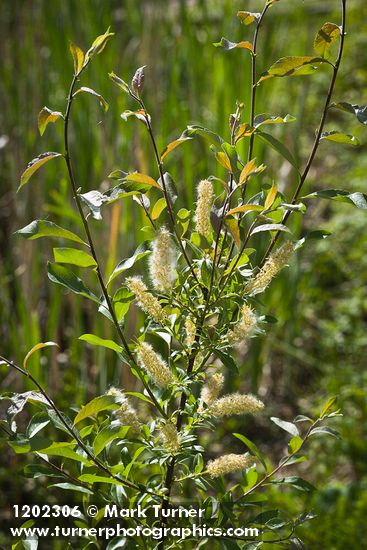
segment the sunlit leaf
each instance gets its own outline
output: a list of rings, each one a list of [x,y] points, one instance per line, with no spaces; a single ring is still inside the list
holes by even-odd
[[[274,202],[276,198],[278,190],[277,185],[274,183],[271,188],[266,198],[264,208],[266,210],[270,209]]]
[[[110,200],[104,194],[97,190],[92,190],[85,193],[79,195],[80,199],[86,204],[90,211],[94,219],[98,220],[102,220],[101,209],[102,205]]]
[[[291,454],[296,453],[302,446],[303,445],[303,441],[301,437],[299,435],[295,435],[290,441],[288,445],[288,450],[290,455]]]
[[[21,177],[20,184],[18,190],[25,185],[33,174],[42,166],[49,161],[55,158],[62,156],[60,153],[54,152],[46,152],[33,159],[27,166],[26,170],[23,173]]]
[[[85,483],[93,484],[96,483],[106,483],[115,485],[119,485],[123,484],[123,480],[121,483],[115,479],[111,477],[106,477],[100,476],[93,474],[81,474],[83,475],[79,476],[79,480]]]
[[[314,43],[314,49],[316,54],[327,58],[329,55],[332,44],[339,38],[341,31],[340,27],[334,23],[326,22],[318,32],[315,38]]]
[[[45,237],[55,237],[62,238],[74,241],[82,244],[86,244],[82,239],[72,232],[61,227],[47,220],[34,220],[29,224],[21,229],[15,232],[25,238],[31,240],[40,238]]]
[[[250,137],[255,131],[256,129],[248,124],[247,123],[243,123],[236,129],[235,136],[235,143],[246,137]]]
[[[328,140],[340,143],[348,144],[351,145],[356,146],[360,145],[360,143],[358,139],[354,136],[347,134],[341,133],[336,131],[332,131],[330,132],[326,132],[322,133],[320,140]]]
[[[123,426],[119,423],[113,424],[107,426],[100,431],[95,438],[93,444],[94,451],[96,455],[100,454],[100,453],[108,444],[116,439],[124,439],[129,429],[127,426]]]
[[[299,75],[303,74],[307,74],[308,68],[307,68],[305,73],[298,70],[302,68],[309,65],[316,65],[327,62],[324,58],[320,57],[310,56],[286,56],[288,57],[283,57],[276,61],[267,71],[263,73],[258,83],[264,80],[274,77],[281,77]]]
[[[90,59],[91,59],[96,55],[102,52],[105,47],[107,43],[114,35],[114,33],[110,33],[108,28],[106,32],[102,35],[98,36],[94,41],[91,47],[87,52],[85,56],[85,59],[84,66],[88,63]]]
[[[224,152],[220,151],[216,153],[215,152],[215,157],[219,163],[220,164],[229,172],[232,172],[232,169],[230,161],[227,154]]]
[[[314,198],[318,198],[329,199],[348,203],[352,204],[358,208],[363,209],[367,209],[367,195],[360,192],[355,192],[351,193],[347,191],[343,190],[331,189],[324,189],[326,190],[321,190],[302,197],[302,199]]]
[[[230,232],[234,240],[238,250],[239,250],[241,245],[240,234],[240,230],[238,222],[236,219],[227,219],[226,221],[225,219],[225,224],[228,229]]]
[[[144,65],[136,70],[131,82],[131,87],[135,94],[136,94],[139,98],[143,90],[145,78],[144,70],[146,66],[147,65]]]
[[[263,125],[276,124],[281,124],[293,122],[297,119],[295,117],[289,114],[285,115],[285,117],[282,117],[278,115],[271,115],[267,113],[261,113],[263,114],[256,115],[254,119],[254,127],[257,128]]]
[[[80,47],[79,47],[73,43],[70,43],[70,51],[72,55],[74,63],[74,74],[77,75],[81,72],[82,69],[84,64],[84,54]]]
[[[320,418],[322,418],[328,414],[336,402],[337,398],[338,397],[334,396],[330,398],[329,398],[323,407],[320,413]]]
[[[120,117],[125,121],[127,121],[129,117],[133,116],[134,117],[135,117],[140,121],[146,126],[148,125],[147,120],[147,118],[150,122],[150,117],[147,113],[146,115],[145,111],[142,109],[136,111],[126,110],[122,113],[121,113]]]
[[[53,250],[55,262],[60,263],[65,263],[75,265],[81,267],[93,267],[97,265],[93,257],[85,251],[72,248],[54,248]]]
[[[42,349],[47,347],[54,346],[59,347],[57,343],[50,341],[43,343],[39,343],[32,347],[32,348],[27,354],[24,359],[23,364],[23,366],[26,370],[28,360],[29,360],[32,355],[36,352]]]
[[[43,107],[38,116],[38,126],[41,137],[42,136],[47,126],[50,122],[55,122],[59,119],[64,117],[62,113],[57,111],[53,111],[49,109],[45,106],[46,107]]]
[[[168,154],[177,147],[183,143],[187,141],[192,139],[192,138],[187,136],[183,137],[181,135],[181,137],[175,140],[166,146],[162,153],[161,154],[160,160],[163,161]]]
[[[102,109],[103,109],[105,113],[108,109],[108,104],[102,95],[101,95],[92,89],[88,87],[80,87],[73,95],[73,97],[80,93],[87,93],[92,95],[96,97],[98,100]]]
[[[129,93],[129,87],[127,83],[119,77],[113,72],[110,72],[108,76],[120,89],[126,93]]]
[[[74,460],[85,464],[89,464],[89,460],[76,452],[72,448],[76,444],[69,444],[60,442],[56,442],[46,448],[38,450],[40,453],[49,456],[57,456]]]
[[[121,397],[113,395],[109,395],[105,394],[97,397],[84,406],[82,408],[77,415],[74,420],[74,425],[87,418],[91,416],[95,416],[99,413],[105,410],[110,410],[119,408],[121,400]]]
[[[183,133],[182,136],[190,136],[199,135],[208,141],[213,144],[217,144],[221,145],[223,143],[223,139],[217,134],[211,130],[201,126],[197,125],[189,125]]]
[[[134,173],[129,173],[124,179],[125,181],[143,184],[152,187],[156,188],[162,191],[162,189],[158,182],[148,175],[136,172],[132,172]]]
[[[247,26],[248,25],[252,24],[253,22],[257,22],[260,18],[261,14],[260,13],[256,13],[245,11],[238,11],[237,14],[243,24]]]
[[[113,304],[118,322],[120,323],[128,311],[131,304],[135,297],[133,293],[129,291],[126,287],[121,287],[123,288],[118,289],[114,295],[113,300]]]
[[[264,224],[254,228],[251,233],[251,235],[262,232],[267,231],[283,231],[290,232],[289,228],[282,224]]]
[[[86,287],[80,278],[75,275],[72,271],[65,267],[65,266],[49,262],[47,268],[48,266],[48,276],[51,281],[59,284],[65,287],[75,293],[79,294],[92,300],[98,303],[100,303],[99,299]]]
[[[237,48],[240,48],[250,50],[252,53],[253,47],[253,46],[250,42],[246,41],[242,41],[238,43],[232,42],[227,39],[223,37],[222,37],[220,42],[214,44],[215,47],[220,47],[227,51]]]
[[[167,207],[167,203],[165,197],[161,197],[154,205],[152,209],[151,216],[152,220],[157,220],[162,212]]]
[[[340,439],[340,434],[335,430],[329,427],[325,426],[317,426],[311,430],[310,435],[329,435],[334,437],[338,439]]]
[[[270,420],[276,424],[278,426],[289,433],[294,436],[299,436],[299,431],[296,425],[290,422],[285,421],[276,417],[271,417]]]
[[[132,267],[136,262],[140,260],[146,256],[150,253],[149,241],[146,241],[141,244],[137,248],[132,256],[122,261],[115,267],[108,280],[108,285],[119,275]]]
[[[247,212],[251,211],[260,212],[264,210],[264,208],[262,205],[254,204],[245,204],[247,205],[242,205],[234,208],[228,211],[226,215],[228,216],[233,215],[239,213]]]
[[[79,337],[79,341],[80,340],[87,342],[92,345],[104,347],[120,353],[122,350],[121,346],[111,340],[101,338],[98,336],[91,334],[84,334]]]
[[[244,443],[253,455],[257,457],[263,466],[266,472],[267,468],[265,460],[261,453],[255,444],[242,434],[236,433],[231,434],[233,435],[243,443]]]

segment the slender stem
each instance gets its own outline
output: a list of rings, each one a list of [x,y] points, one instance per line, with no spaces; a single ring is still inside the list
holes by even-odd
[[[143,100],[137,96],[131,94],[134,99],[137,100],[143,110],[149,135],[151,140],[157,165],[159,171],[162,187],[167,206],[171,224],[171,226],[186,262],[196,282],[200,285],[200,283],[194,270],[181,239],[178,233],[175,220],[172,202],[168,192],[166,183],[164,177],[163,164],[160,157],[152,127],[150,117],[147,111]]]
[[[345,36],[346,32],[346,0],[341,0],[342,10],[342,19],[340,43],[336,62],[333,66],[333,71],[320,121],[316,134],[312,149],[305,167],[291,201],[292,205],[296,203],[310,170],[318,149],[322,135],[334,89],[344,49]],[[261,265],[263,265],[266,259],[271,252],[280,235],[279,230],[274,236],[262,260]],[[286,224],[291,213],[290,209],[283,215],[282,224]]]
[[[127,355],[137,372],[139,377],[152,401],[163,417],[166,417],[166,414],[154,395],[149,386],[146,382],[143,374],[128,345],[119,323],[101,271],[100,264],[89,227],[88,222],[83,210],[76,183],[71,162],[69,142],[69,126],[70,116],[73,99],[74,88],[80,74],[74,76],[70,88],[67,100],[67,106],[64,118],[64,135],[65,157],[66,162],[74,199],[76,203],[79,214],[82,221],[92,256],[96,263],[96,271],[100,286],[108,309],[120,340]]]
[[[75,439],[79,446],[96,466],[118,482],[132,489],[138,490],[140,491],[139,487],[133,483],[121,479],[113,474],[97,457],[92,454],[88,448],[80,438],[78,434],[69,425],[65,420],[63,416],[52,400],[39,383],[30,372],[23,369],[11,361],[1,356],[0,359],[30,380],[38,389],[57,416],[60,421],[64,426],[72,437]],[[147,490],[145,491],[150,493],[152,492]],[[155,497],[157,496],[154,492]]]

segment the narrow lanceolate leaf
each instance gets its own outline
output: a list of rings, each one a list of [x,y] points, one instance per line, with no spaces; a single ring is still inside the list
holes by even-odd
[[[105,47],[107,43],[114,35],[114,33],[110,33],[108,28],[106,32],[102,35],[98,36],[94,41],[91,47],[87,52],[85,56],[85,60],[84,65],[85,67],[86,63],[96,55],[102,52]]]
[[[238,11],[237,14],[243,24],[247,26],[248,25],[252,24],[253,22],[257,22],[260,18],[261,14],[260,13],[256,13],[245,11]]]
[[[343,111],[348,112],[356,116],[358,121],[366,126],[367,122],[367,106],[352,105],[352,104],[345,102],[339,102],[337,103],[333,103],[329,106]]]
[[[94,267],[97,265],[94,259],[91,255],[84,251],[73,248],[54,248],[53,250],[55,262],[60,263],[65,263],[75,265],[81,267]]]
[[[139,97],[140,97],[144,87],[145,77],[144,70],[146,66],[147,65],[144,65],[136,70],[131,82],[131,86],[135,94]]]
[[[202,137],[208,141],[213,144],[217,144],[221,145],[224,140],[217,134],[213,131],[209,129],[199,125],[189,125],[183,133],[182,136],[191,136],[198,135]]]
[[[148,126],[147,117],[150,122],[150,115],[146,114],[144,110],[142,109],[141,109],[136,111],[126,110],[120,115],[123,120],[127,121],[129,117],[133,116],[143,123],[146,126]]]
[[[315,38],[314,43],[314,49],[316,54],[322,57],[328,58],[332,44],[339,38],[341,31],[340,27],[334,23],[326,22],[318,32]]]
[[[73,95],[73,97],[82,92],[91,94],[97,98],[103,111],[106,112],[108,109],[108,104],[102,95],[101,95],[92,89],[88,87],[80,87]]]
[[[58,344],[54,342],[50,341],[42,343],[39,343],[32,347],[33,348],[29,351],[24,359],[23,364],[23,366],[26,370],[27,363],[31,356],[37,351],[47,347],[54,346],[58,347]]]
[[[234,208],[228,211],[226,215],[228,216],[233,215],[239,213],[254,211],[256,212],[260,212],[264,210],[264,208],[262,205],[254,204],[245,204],[247,205],[242,205]]]
[[[251,233],[251,235],[262,232],[267,231],[283,231],[290,232],[289,228],[282,224],[264,224],[254,228]]]
[[[27,166],[26,170],[23,173],[21,177],[20,184],[18,190],[27,183],[31,176],[42,166],[49,161],[55,158],[62,156],[60,153],[54,152],[46,152],[33,159]]]
[[[37,239],[43,237],[56,237],[66,239],[80,243],[86,245],[86,243],[78,236],[72,232],[61,227],[47,220],[34,220],[29,224],[21,229],[15,232],[25,238],[31,240]]]
[[[175,140],[166,146],[162,153],[161,154],[160,160],[163,161],[166,156],[173,150],[180,145],[185,142],[192,139],[192,138],[186,136],[182,137],[181,135],[181,137]]]
[[[127,83],[119,77],[113,72],[111,72],[110,74],[109,72],[109,77],[120,89],[126,93],[130,93],[129,87]]]
[[[240,230],[238,222],[238,220],[234,219],[225,219],[225,224],[232,236],[239,251],[241,244],[240,234]]]
[[[227,51],[237,48],[247,49],[248,50],[252,52],[253,48],[253,46],[250,42],[246,41],[242,41],[238,43],[232,42],[227,39],[223,37],[222,37],[220,42],[214,44],[215,47],[220,47]]]
[[[264,467],[265,471],[267,471],[267,468],[266,463],[264,458],[255,444],[243,435],[238,433],[234,433],[231,435],[233,435],[247,446],[251,453],[252,454],[258,458]]]
[[[38,126],[41,137],[42,136],[47,126],[50,122],[56,122],[58,119],[63,118],[63,114],[60,112],[56,111],[52,111],[45,106],[46,107],[43,107],[38,116]]]
[[[99,299],[86,287],[80,278],[76,276],[73,272],[64,266],[63,265],[55,264],[49,262],[47,267],[48,269],[48,277],[51,281],[61,285],[73,292],[84,296],[98,303],[100,303]]]
[[[70,43],[70,51],[72,55],[74,63],[74,74],[77,75],[81,72],[82,69],[84,64],[84,54],[80,47],[79,47],[73,43]]]
[[[135,172],[127,175],[124,179],[126,181],[131,182],[148,185],[148,186],[157,188],[161,191],[163,190],[162,189],[158,182],[148,175],[143,174],[141,173]]]
[[[96,455],[100,454],[100,453],[108,444],[116,439],[124,439],[130,427],[125,426],[121,426],[121,424],[117,424],[115,425],[108,425],[98,433],[93,443],[93,448]]]
[[[293,122],[297,119],[295,117],[289,114],[288,114],[284,117],[282,117],[278,115],[271,115],[267,113],[263,113],[263,114],[256,115],[254,119],[254,127],[257,128],[263,125],[274,124],[281,124]]]
[[[152,220],[157,220],[162,212],[167,207],[167,203],[165,197],[162,197],[158,199],[158,200],[154,205],[152,209],[151,216]]]
[[[243,185],[251,175],[258,174],[264,171],[266,167],[263,164],[259,166],[256,165],[255,160],[256,159],[252,159],[245,165],[240,174],[239,181],[238,185]]]
[[[40,450],[39,452],[48,456],[57,456],[74,460],[85,464],[89,464],[89,460],[78,453],[72,449],[72,444],[59,442],[56,442],[48,447]]]
[[[115,409],[119,408],[119,400],[118,396],[107,395],[103,395],[95,398],[83,407],[77,415],[74,420],[74,425],[87,418],[91,416],[96,416],[100,412],[107,410]]]
[[[98,336],[91,334],[84,334],[79,337],[79,340],[85,341],[92,345],[103,347],[110,349],[117,352],[121,352],[122,350],[121,346],[111,340],[101,338]]]
[[[360,192],[349,193],[348,191],[335,189],[326,189],[306,195],[306,196],[302,198],[321,198],[334,200],[348,203],[352,204],[358,208],[363,209],[367,209],[367,195]]]
[[[232,169],[230,160],[227,154],[221,151],[216,153],[215,152],[215,157],[218,162],[229,172],[232,172]]]
[[[242,123],[237,129],[235,133],[235,143],[237,143],[242,139],[246,137],[250,137],[255,131],[256,129],[252,126],[251,126],[246,123]]]
[[[149,245],[149,241],[144,241],[136,250],[132,256],[122,261],[115,267],[113,271],[109,277],[107,285],[109,285],[116,277],[124,272],[134,266],[135,263],[151,253]]]
[[[358,139],[354,136],[348,134],[344,134],[336,131],[332,131],[330,132],[324,132],[321,136],[320,141],[323,140],[327,140],[351,145],[356,146],[360,145],[360,143]]]
[[[299,431],[296,425],[290,422],[285,421],[276,417],[271,417],[270,420],[276,424],[278,426],[289,433],[293,436],[299,436]]]
[[[293,166],[298,170],[297,163],[292,154],[283,143],[282,143],[273,136],[267,133],[263,132],[257,131],[256,136],[266,142],[276,151],[287,160]]]
[[[116,485],[123,485],[123,481],[120,482],[115,479],[110,477],[106,477],[93,474],[81,474],[83,475],[79,476],[79,480],[85,483],[93,484],[96,483],[106,483]]]
[[[269,192],[265,201],[264,209],[266,210],[270,209],[274,202],[278,191],[277,186],[275,183],[272,186],[272,187]]]
[[[258,83],[264,80],[274,77],[280,77],[302,75],[314,72],[313,65],[317,66],[318,65],[326,62],[325,58],[312,56],[288,56],[279,59],[265,72],[262,75]]]

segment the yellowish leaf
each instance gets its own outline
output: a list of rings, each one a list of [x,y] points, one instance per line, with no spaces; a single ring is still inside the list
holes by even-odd
[[[158,182],[148,175],[143,174],[141,173],[135,172],[127,175],[124,179],[124,180],[138,183],[146,184],[156,188],[162,191],[162,189],[158,183]]]
[[[277,185],[274,183],[271,188],[268,194],[265,202],[264,209],[267,210],[272,206],[275,200],[278,190]]]
[[[70,43],[70,49],[74,62],[74,74],[77,75],[80,73],[83,67],[84,63],[84,54],[82,50],[78,46],[73,43]]]
[[[160,160],[163,161],[166,156],[173,150],[184,142],[193,139],[190,137],[182,137],[175,140],[166,146],[161,155]]]
[[[29,351],[24,359],[23,364],[24,369],[26,369],[27,363],[31,356],[37,351],[46,347],[54,346],[58,347],[59,346],[55,342],[50,341],[43,343],[39,343],[37,344]]]

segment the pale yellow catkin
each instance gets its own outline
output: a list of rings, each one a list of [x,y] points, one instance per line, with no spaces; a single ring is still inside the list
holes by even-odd
[[[252,309],[246,304],[244,304],[241,311],[241,318],[229,332],[227,337],[229,344],[234,344],[244,340],[251,336],[256,326],[256,317]]]
[[[252,466],[255,462],[253,457],[247,454],[242,455],[236,454],[228,454],[220,457],[212,461],[208,462],[206,470],[209,475],[214,478],[230,473],[244,470]]]
[[[248,293],[256,294],[264,291],[269,285],[272,280],[281,270],[287,263],[294,250],[294,246],[291,241],[287,241],[269,257],[257,275],[246,284],[245,291]]]
[[[170,384],[175,382],[175,378],[173,374],[169,369],[167,365],[160,355],[156,352],[150,344],[143,342],[138,345],[137,354],[139,363],[151,376],[158,385],[162,387],[166,387]]]
[[[197,197],[197,202],[195,219],[196,223],[196,231],[200,234],[206,237],[210,236],[211,231],[210,214],[211,209],[212,205],[213,195],[213,186],[211,182],[207,180],[201,180],[198,186]]]
[[[166,424],[161,424],[160,428],[160,432],[162,439],[163,443],[163,447],[171,454],[176,454],[180,447],[180,436],[175,425],[171,422],[164,423]]]
[[[125,396],[119,408],[116,412],[116,416],[122,425],[129,426],[131,431],[136,432],[140,431],[140,424],[136,410],[132,406],[129,401],[127,397]]]
[[[159,324],[163,325],[167,319],[167,315],[160,304],[157,298],[152,294],[148,290],[145,284],[140,277],[135,276],[126,279],[127,285],[131,292],[135,294],[137,301],[140,307],[155,321]]]
[[[189,317],[187,317],[185,321],[186,340],[185,341],[187,347],[191,348],[195,341],[196,333],[196,325],[194,321]]]
[[[156,290],[163,292],[169,292],[173,287],[176,277],[175,265],[176,263],[176,255],[169,231],[165,228],[161,228],[159,231],[157,236],[152,245],[152,253],[149,258],[150,274],[153,285]]]
[[[221,417],[225,416],[246,414],[248,413],[255,414],[264,409],[264,403],[254,396],[250,394],[231,393],[215,400],[210,406],[209,410],[212,415],[216,417]]]
[[[214,402],[217,398],[223,387],[224,383],[224,378],[223,374],[219,373],[214,373],[206,379],[204,386],[202,388],[200,397],[201,401],[209,405]]]

